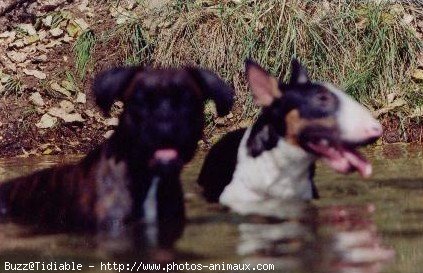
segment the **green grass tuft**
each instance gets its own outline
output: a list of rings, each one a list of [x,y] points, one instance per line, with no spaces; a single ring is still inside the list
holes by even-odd
[[[84,80],[86,72],[87,68],[87,65],[90,60],[94,46],[96,42],[96,38],[92,30],[88,30],[81,34],[78,38],[73,48],[75,56],[75,64],[77,73],[80,78]]]

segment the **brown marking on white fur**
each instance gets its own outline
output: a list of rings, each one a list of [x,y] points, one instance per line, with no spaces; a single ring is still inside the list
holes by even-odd
[[[325,118],[307,119],[301,118],[300,114],[298,109],[294,109],[289,112],[285,117],[286,127],[286,135],[285,137],[287,142],[293,145],[299,146],[298,140],[298,136],[304,128],[308,127],[313,125],[322,126],[326,128],[336,128],[336,119],[330,116]]]

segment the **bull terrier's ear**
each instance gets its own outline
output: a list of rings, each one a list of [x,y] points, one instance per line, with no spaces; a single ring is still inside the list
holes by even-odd
[[[255,103],[260,106],[269,106],[273,102],[275,98],[278,98],[282,96],[282,94],[278,86],[278,80],[271,75],[258,64],[251,60],[246,60],[246,68],[247,80],[252,92],[254,99]]]
[[[232,108],[234,101],[234,90],[224,81],[217,75],[213,72],[205,69],[199,68],[189,68],[189,70],[192,74],[199,84],[201,88],[204,95],[205,100],[209,99],[213,100],[216,106],[217,114],[220,116],[224,116],[228,114]]]
[[[132,79],[137,71],[137,68],[133,67],[116,67],[102,72],[95,77],[93,84],[93,91],[96,101],[97,105],[100,107],[104,114],[108,114],[113,103],[115,101],[123,98],[125,92],[130,84]]]
[[[304,84],[310,82],[307,70],[296,58],[293,58],[291,62],[291,77],[289,83],[290,84],[294,85],[297,84]]]

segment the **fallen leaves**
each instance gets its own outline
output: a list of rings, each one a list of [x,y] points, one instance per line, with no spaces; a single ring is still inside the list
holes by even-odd
[[[40,120],[35,126],[41,129],[45,129],[50,128],[56,125],[58,120],[56,117],[53,117],[47,113],[43,115]]]
[[[61,86],[56,82],[52,82],[50,85],[50,86],[52,90],[57,92],[61,94],[66,96],[67,97],[71,97],[71,93],[68,90]]]
[[[35,70],[23,69],[23,73],[27,75],[33,76],[37,78],[38,79],[46,79],[47,77],[47,75],[41,71],[37,70]]]
[[[28,54],[22,52],[14,51],[8,51],[6,54],[8,58],[12,61],[16,63],[21,63],[23,62],[28,58]]]
[[[31,94],[29,98],[30,101],[33,105],[41,107],[45,105],[44,101],[40,93],[39,92],[35,92]]]

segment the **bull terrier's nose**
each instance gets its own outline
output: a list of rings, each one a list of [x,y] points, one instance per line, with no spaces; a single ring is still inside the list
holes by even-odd
[[[377,138],[382,136],[383,131],[382,127],[380,123],[376,123],[371,125],[367,128],[366,129],[366,133],[369,138]]]

